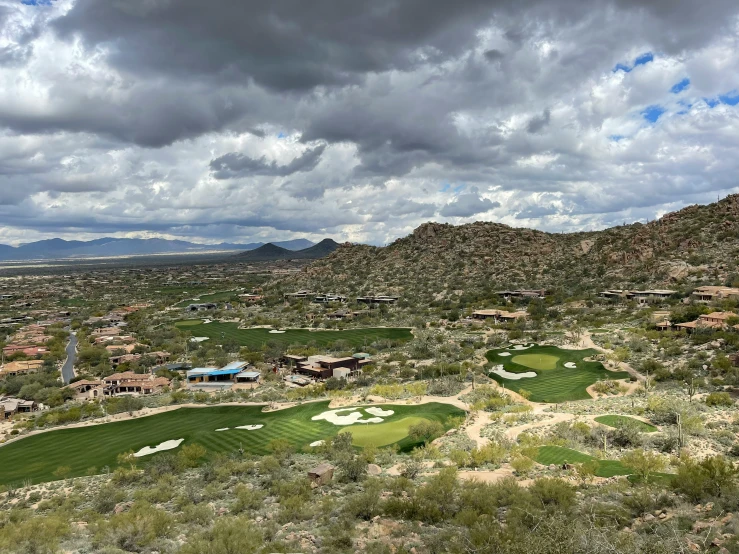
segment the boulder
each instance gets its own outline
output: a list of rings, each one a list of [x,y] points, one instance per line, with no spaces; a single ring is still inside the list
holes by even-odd
[[[382,470],[380,466],[376,464],[368,464],[367,469],[368,476],[369,475],[377,475],[381,474]]]

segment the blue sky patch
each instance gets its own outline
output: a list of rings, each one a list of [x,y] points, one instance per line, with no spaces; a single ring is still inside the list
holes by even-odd
[[[657,105],[647,106],[647,108],[640,113],[648,122],[654,123],[664,114],[666,110],[661,106]]]
[[[284,132],[280,132],[279,134],[278,132],[277,138],[280,139],[286,138],[287,136]]]
[[[608,139],[614,142],[618,142],[625,138],[623,135],[610,135]]]
[[[719,99],[721,103],[732,106],[739,104],[739,92],[733,91],[724,95],[719,95]]]
[[[440,191],[441,192],[447,192],[451,189],[451,185],[448,183],[444,183],[441,188]]]
[[[25,5],[32,6],[40,6],[44,5],[46,6],[50,6],[52,2],[52,0],[21,0],[21,3]]]
[[[631,71],[630,67],[624,64],[619,63],[614,67],[613,72],[615,73],[619,71],[623,71],[627,73]]]
[[[634,67],[635,67],[639,65],[644,65],[654,60],[654,56],[651,52],[647,52],[635,58]]]
[[[717,98],[706,98],[702,99],[704,100],[706,104],[709,108],[713,108],[717,106],[720,102]]]
[[[690,83],[690,79],[688,78],[684,78],[673,86],[670,90],[671,93],[677,94],[683,91],[689,87]]]
[[[627,73],[631,72],[636,66],[643,65],[653,61],[654,57],[651,51],[646,53],[639,55],[635,60],[632,66],[627,65],[622,63],[619,63],[611,70],[615,73],[619,71],[623,71]]]

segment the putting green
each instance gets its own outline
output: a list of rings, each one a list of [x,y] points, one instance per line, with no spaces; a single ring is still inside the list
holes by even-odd
[[[623,379],[629,377],[628,373],[607,371],[600,362],[585,360],[599,353],[595,349],[577,350],[567,350],[549,345],[533,345],[527,346],[525,352],[515,353],[508,347],[489,351],[486,355],[492,369],[501,365],[505,371],[511,373],[526,373],[536,369],[536,377],[513,379],[508,378],[491,371],[489,376],[513,391],[524,389],[531,393],[530,401],[553,403],[591,398],[586,388],[601,379]]]
[[[550,370],[555,369],[559,358],[555,356],[546,354],[524,354],[515,356],[511,360],[512,362],[536,370]]]
[[[408,436],[408,431],[410,427],[426,420],[426,418],[420,417],[406,417],[399,420],[391,422],[379,424],[356,424],[346,428],[341,431],[351,433],[353,437],[353,445],[365,447],[363,446],[373,445],[379,447],[388,445],[400,441]]]

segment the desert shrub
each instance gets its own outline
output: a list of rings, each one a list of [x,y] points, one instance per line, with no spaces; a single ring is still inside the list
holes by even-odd
[[[706,405],[714,407],[731,407],[734,403],[729,393],[725,392],[713,392],[708,395],[705,400]]]

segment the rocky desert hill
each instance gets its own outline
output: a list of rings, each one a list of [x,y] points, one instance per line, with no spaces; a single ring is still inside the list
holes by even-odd
[[[306,267],[303,272],[281,283],[280,288],[304,288],[353,294],[414,293],[420,299],[441,299],[451,294],[488,293],[492,290],[513,287],[547,287],[570,293],[589,291],[599,288],[689,287],[698,282],[724,282],[736,280],[736,260],[739,253],[739,195],[733,195],[710,205],[688,207],[646,224],[636,223],[594,232],[557,234],[487,222],[479,222],[458,226],[427,222],[412,233],[383,248],[361,245],[343,245],[330,255]]]

